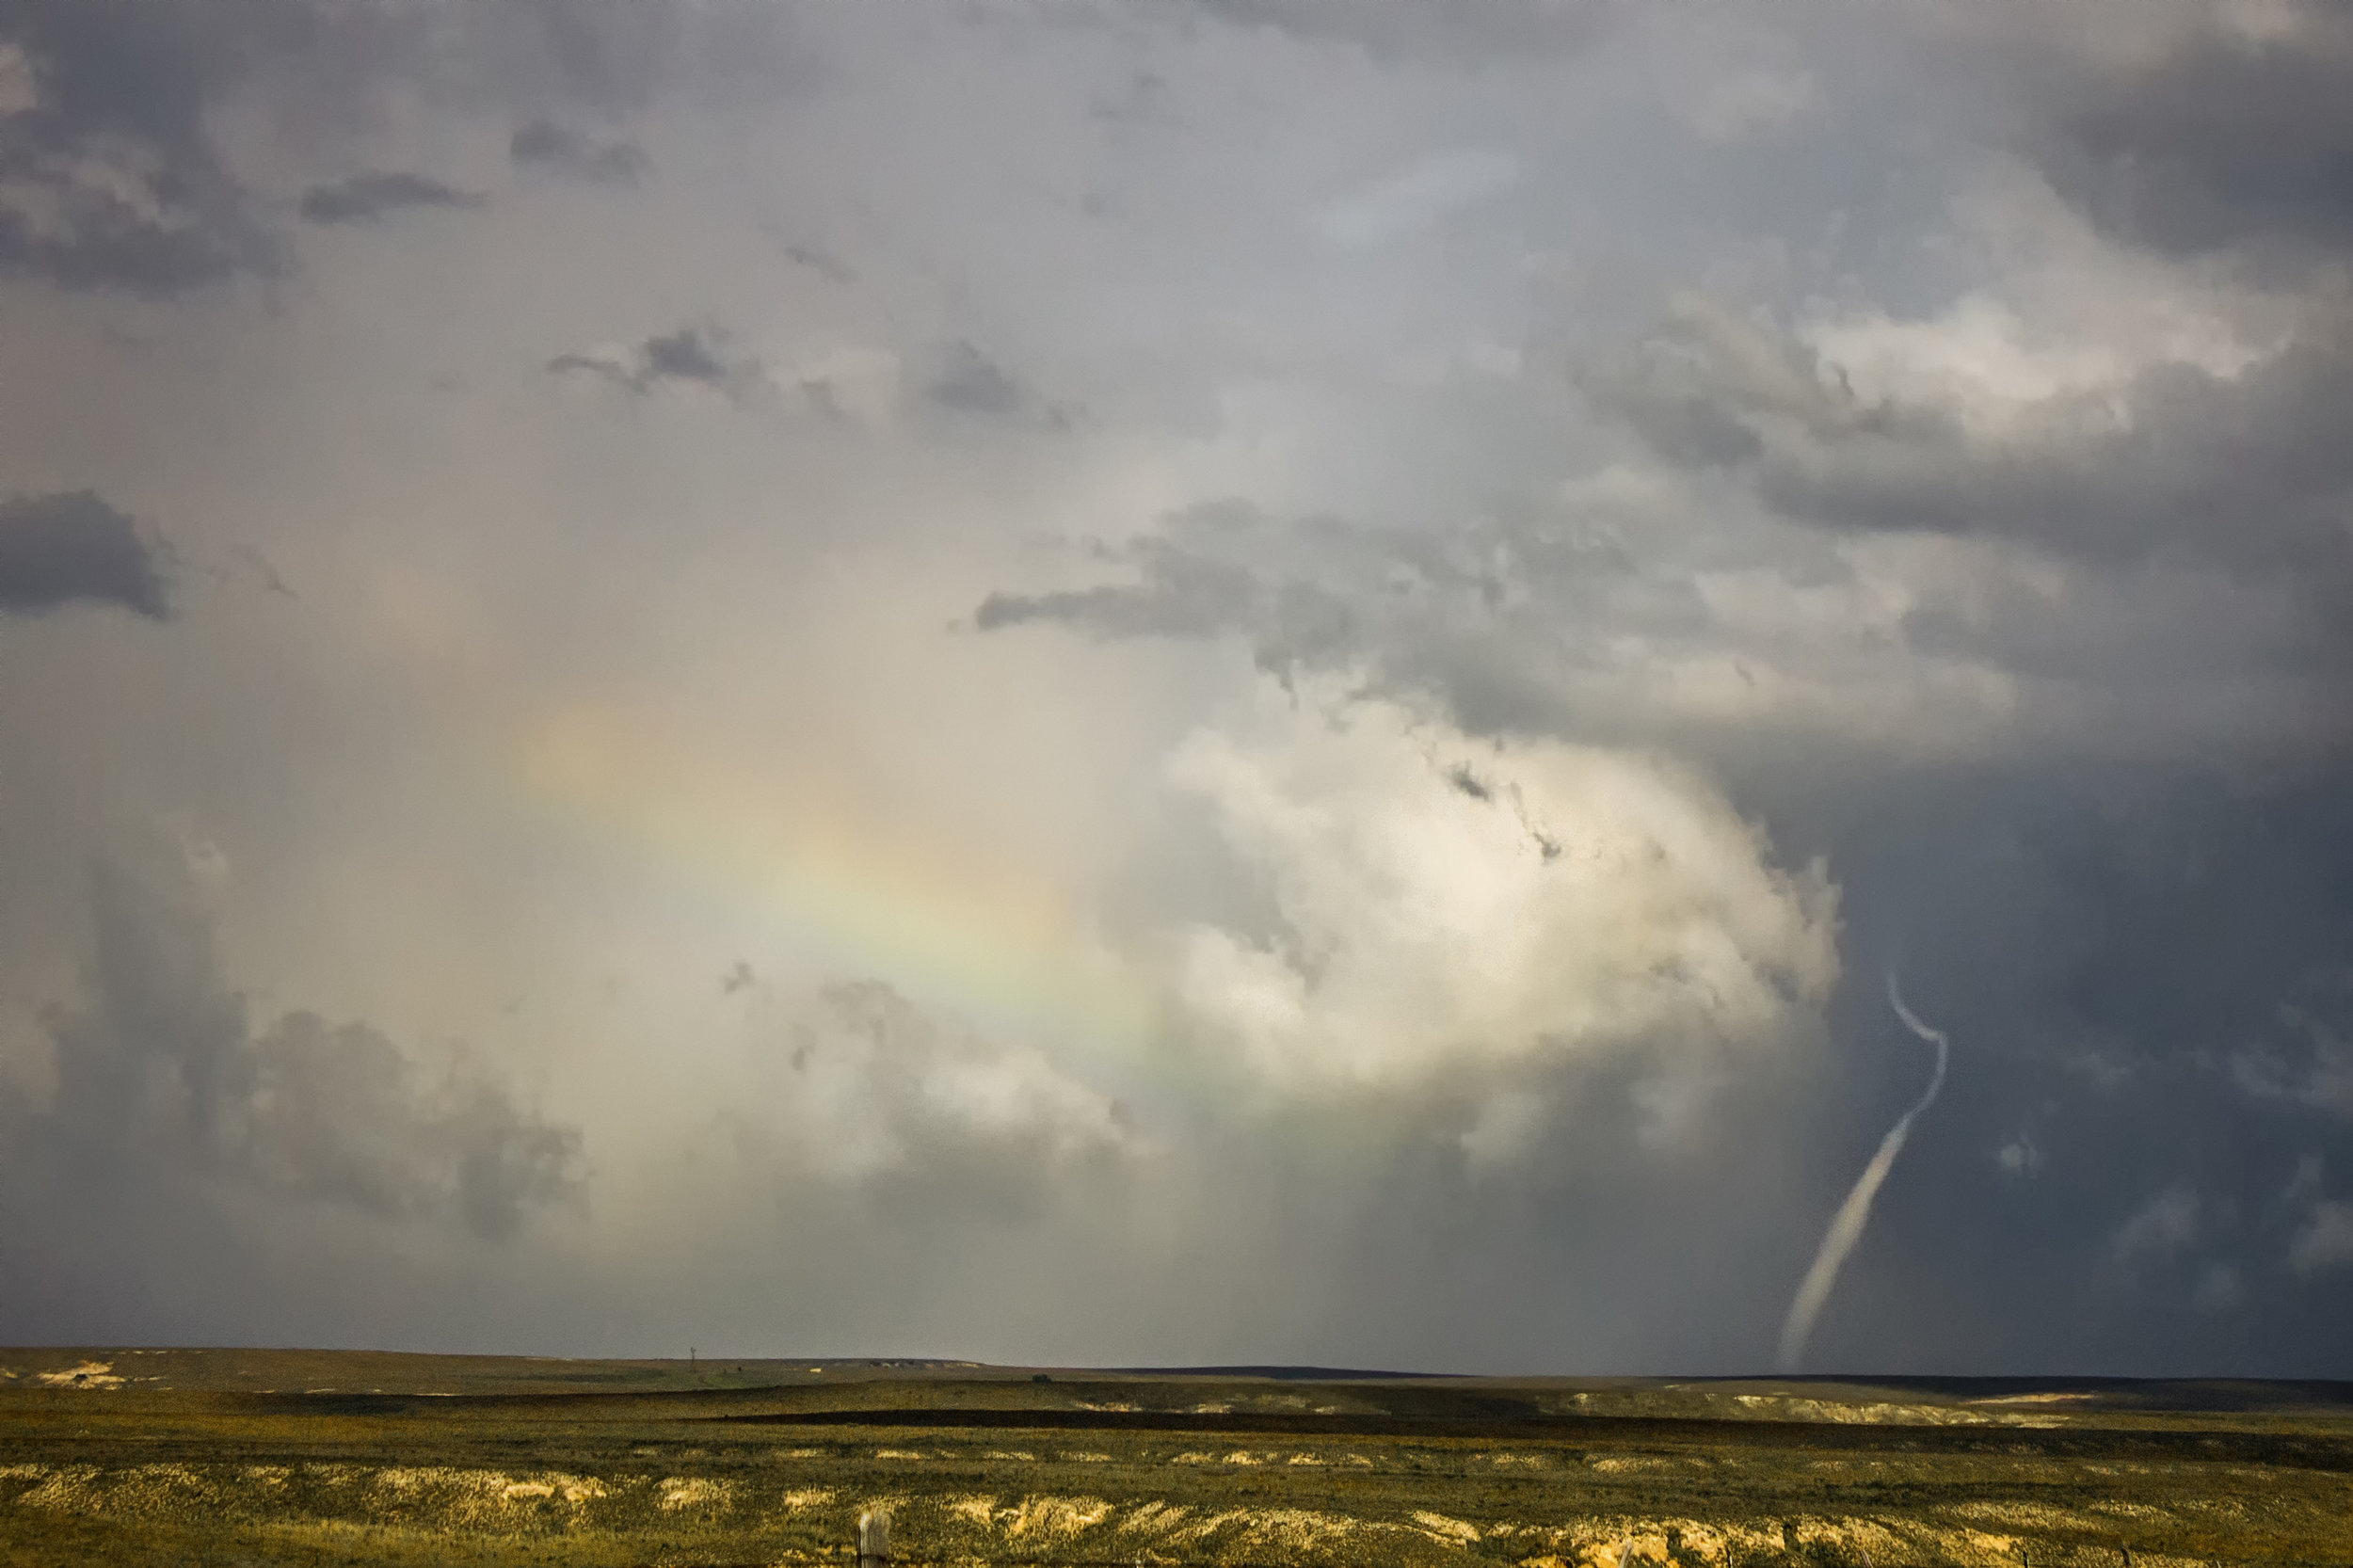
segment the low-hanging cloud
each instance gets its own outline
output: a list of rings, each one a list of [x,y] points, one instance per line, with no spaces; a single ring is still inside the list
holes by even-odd
[[[2101,386],[2025,396],[2012,431],[1976,433],[1956,403],[1898,387],[1857,390],[1851,370],[1799,339],[1695,296],[1674,306],[1660,331],[1625,363],[1593,378],[1595,395],[1671,463],[1738,475],[1772,509],[1795,520],[1839,528],[2017,536],[2057,551],[2117,558],[2182,551],[2270,572],[2331,568],[2337,501],[2353,478],[2353,464],[2332,434],[2343,409],[2353,406],[2353,329],[2327,317],[2231,373],[2185,360],[2157,360]]]
[[[481,194],[456,188],[430,177],[409,171],[366,170],[310,187],[301,198],[296,210],[304,220],[320,226],[373,223],[397,212],[415,209],[473,209],[485,204]]]
[[[691,325],[650,336],[630,348],[606,348],[557,356],[545,366],[551,376],[598,378],[641,397],[664,387],[695,387],[738,400],[769,385],[766,368],[756,357],[737,353],[728,346],[725,334],[715,328]]]
[[[40,277],[67,288],[170,296],[246,272],[274,271],[278,250],[248,190],[229,166],[203,118],[208,100],[238,73],[233,48],[223,52],[208,35],[211,24],[171,8],[84,5],[72,0],[26,0],[0,20],[0,73],[9,101],[0,110],[0,270]]]
[[[2197,1192],[2186,1186],[2173,1186],[2155,1195],[2131,1215],[2116,1229],[2110,1243],[2110,1252],[2117,1262],[2129,1264],[2145,1260],[2162,1260],[2194,1244],[2207,1227],[2207,1206]]]
[[[1281,31],[1311,43],[1336,44],[1362,50],[1378,58],[1428,61],[1444,66],[1480,66],[1500,61],[1574,54],[1590,46],[1606,30],[1609,20],[1606,7],[1549,4],[1543,0],[1506,0],[1458,15],[1438,16],[1414,5],[1352,3],[1348,0],[1197,0],[1200,13],[1238,27]]]
[[[2082,70],[2047,84],[2026,146],[2058,188],[2104,225],[2133,240],[2182,254],[2290,248],[2311,259],[2341,248],[2353,227],[2345,173],[2353,145],[2353,21],[2331,6],[2297,5],[2236,17],[2226,10],[2201,17],[2152,60]]]
[[[1032,1047],[997,1041],[953,1020],[938,1018],[883,982],[868,980],[829,984],[813,997],[783,999],[763,1012],[755,1034],[759,1111],[747,1106],[729,1118],[738,1137],[768,1144],[805,1179],[847,1186],[913,1177],[942,1168],[989,1166],[1030,1182],[1048,1183],[1072,1168],[1122,1160],[1139,1149],[1137,1136],[1117,1103]]]
[[[0,502],[0,612],[40,613],[77,603],[113,605],[155,620],[170,613],[163,549],[135,520],[89,490],[11,497]]]
[[[93,877],[94,944],[88,996],[50,1015],[54,1085],[42,1103],[10,1105],[10,1162],[19,1179],[40,1191],[89,1182],[179,1192],[214,1184],[295,1204],[340,1207],[389,1221],[456,1225],[492,1240],[512,1237],[537,1213],[578,1198],[581,1133],[521,1108],[498,1074],[460,1058],[437,1076],[420,1069],[396,1045],[364,1023],[334,1024],[309,1011],[290,1012],[256,1031],[244,1000],[222,984],[203,917],[104,867]]]
[[[1076,406],[1046,397],[988,353],[967,339],[952,341],[936,354],[931,375],[920,390],[932,407],[961,419],[1054,430],[1067,430],[1080,411]]]
[[[2298,1275],[2309,1275],[2320,1271],[2353,1263],[2353,1200],[2325,1200],[2314,1204],[2308,1219],[2294,1237],[2289,1253],[2289,1265]]]
[[[518,166],[538,168],[595,184],[630,185],[640,180],[650,170],[650,161],[641,148],[625,140],[600,140],[579,131],[542,118],[520,126],[510,136],[509,158]]]
[[[1557,628],[1557,612],[1581,608],[1626,575],[1627,562],[1612,542],[1561,518],[1485,520],[1456,527],[1385,528],[1326,514],[1281,518],[1241,498],[1228,497],[1171,511],[1153,529],[1112,546],[1092,544],[1083,552],[1088,566],[1126,580],[1046,591],[996,590],[975,606],[971,624],[981,632],[1049,626],[1101,639],[1240,640],[1260,668],[1285,676],[1369,672],[1402,687],[1434,686],[1458,712],[1472,706],[1461,690],[1476,664],[1491,670],[1512,662],[1533,682],[1566,651],[1575,658],[1574,632]],[[1544,648],[1527,648],[1521,633],[1533,619],[1556,624]]]

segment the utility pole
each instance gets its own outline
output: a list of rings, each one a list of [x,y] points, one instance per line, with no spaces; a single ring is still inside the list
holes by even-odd
[[[887,1510],[861,1513],[858,1523],[857,1568],[889,1568],[889,1516]]]

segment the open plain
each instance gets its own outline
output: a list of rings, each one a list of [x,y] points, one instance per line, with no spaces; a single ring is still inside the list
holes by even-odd
[[[1504,1380],[1249,1368],[1112,1372],[874,1361],[589,1361],[339,1352],[91,1349],[0,1351],[0,1563],[762,1564],[850,1561],[861,1512],[890,1512],[896,1561],[911,1564],[1569,1564],[2110,1565],[2353,1563],[2353,1385],[1946,1380],[1830,1381]]]

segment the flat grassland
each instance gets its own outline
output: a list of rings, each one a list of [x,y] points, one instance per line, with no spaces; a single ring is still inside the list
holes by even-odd
[[[858,1513],[888,1508],[900,1564],[1526,1565],[2007,1565],[2161,1568],[2188,1563],[2353,1564],[2353,1384],[2120,1382],[1506,1380],[1238,1369],[1050,1373],[953,1363],[847,1361],[600,1362],[337,1352],[0,1350],[0,1563],[850,1564]]]

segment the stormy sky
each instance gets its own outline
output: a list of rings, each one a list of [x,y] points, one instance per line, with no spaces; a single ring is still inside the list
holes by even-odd
[[[8,0],[0,6],[0,1339],[662,1354],[931,1354],[1059,1364],[1286,1362],[1527,1372],[1767,1370],[1830,1218],[1936,1065],[1887,983],[1951,1051],[1796,1363],[1810,1371],[2353,1375],[2353,12],[2317,0],[1785,0],[1770,6],[1323,1]]]

